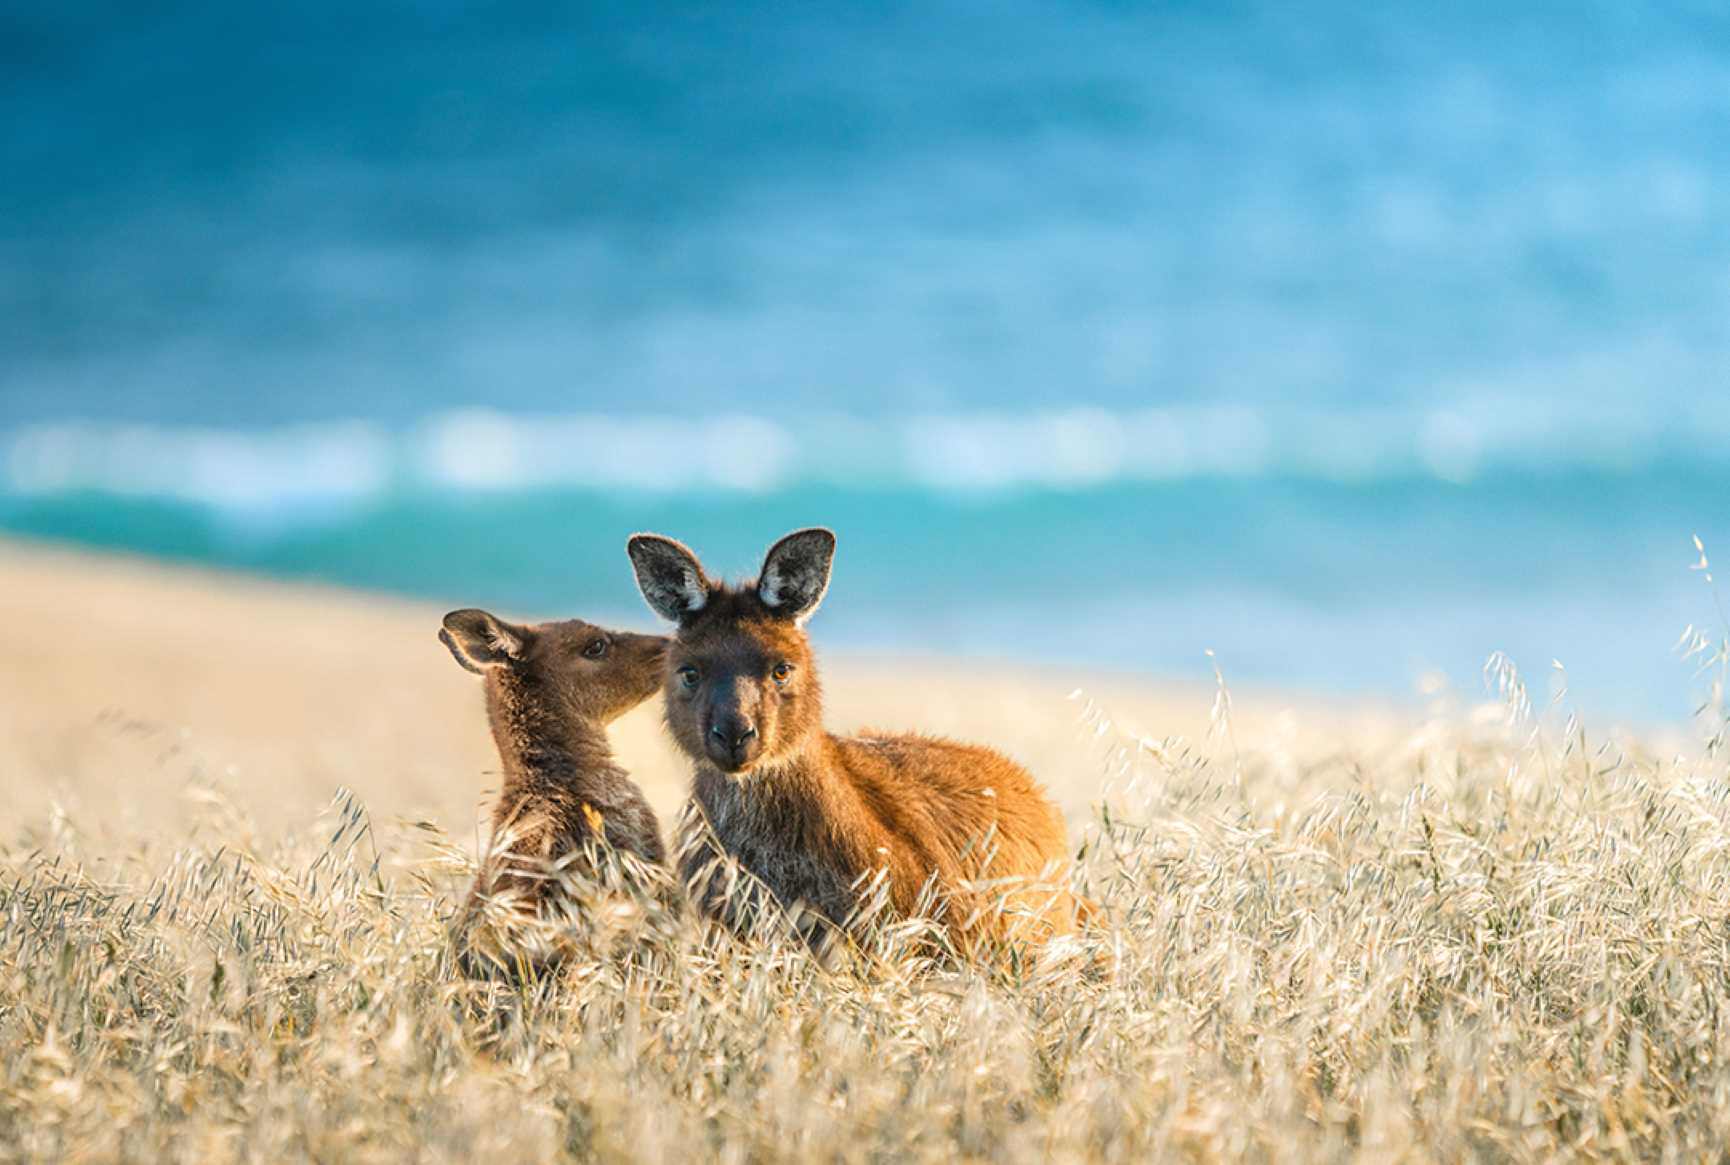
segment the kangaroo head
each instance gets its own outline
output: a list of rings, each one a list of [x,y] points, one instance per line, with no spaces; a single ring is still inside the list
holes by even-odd
[[[561,715],[607,724],[644,701],[662,685],[668,641],[664,636],[612,631],[578,620],[526,625],[510,623],[480,609],[463,609],[446,614],[438,636],[461,666],[494,682],[511,683],[535,698],[547,700]]]
[[[637,534],[627,546],[640,587],[651,608],[679,626],[670,650],[666,684],[667,721],[676,740],[688,754],[734,776],[771,766],[799,752],[821,728],[820,692],[813,654],[802,624],[818,607],[828,587],[836,540],[828,529],[812,528],[786,535],[769,550],[756,581],[734,586],[712,580],[688,547],[659,535]]]

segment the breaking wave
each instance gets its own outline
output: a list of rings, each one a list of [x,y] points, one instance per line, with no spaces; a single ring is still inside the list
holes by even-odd
[[[1629,474],[1660,466],[1706,469],[1730,467],[1730,410],[1701,408],[1660,418],[1641,412],[1562,416],[1561,411],[1489,401],[1473,408],[1324,411],[1216,407],[1046,411],[1021,414],[929,414],[890,418],[816,417],[790,421],[743,415],[698,420],[597,414],[526,416],[479,410],[450,411],[401,428],[356,420],[253,430],[68,421],[23,426],[0,435],[0,490],[14,498],[86,493],[171,500],[248,513],[362,503],[396,492],[522,492],[566,488],[627,494],[762,493],[811,484],[972,494],[1024,490],[1070,490],[1122,483],[1273,479],[1357,483],[1417,478],[1466,484],[1481,475]]]

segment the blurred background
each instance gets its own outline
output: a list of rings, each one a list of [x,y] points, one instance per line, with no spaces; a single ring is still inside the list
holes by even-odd
[[[1696,685],[1674,646],[1684,625],[1716,619],[1691,538],[1730,556],[1730,13],[1720,4],[1569,3],[1088,5],[922,3],[847,14],[823,7],[633,4],[594,10],[478,5],[5,4],[0,40],[0,532],[470,604],[647,625],[622,549],[626,534],[646,527],[686,539],[718,570],[748,574],[780,532],[819,521],[841,534],[836,582],[816,629],[821,645],[1211,677],[1211,648],[1232,680],[1330,693],[1407,697],[1426,674],[1476,693],[1484,657],[1499,648],[1539,676],[1562,660],[1579,704],[1641,721],[1685,717]]]

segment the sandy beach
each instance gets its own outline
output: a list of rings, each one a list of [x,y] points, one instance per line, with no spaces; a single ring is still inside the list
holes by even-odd
[[[305,828],[340,788],[352,789],[379,822],[428,819],[470,845],[497,770],[476,679],[455,666],[434,635],[446,607],[314,586],[288,584],[17,542],[0,543],[0,600],[12,641],[0,658],[0,761],[9,775],[0,792],[0,834],[13,844],[40,837],[58,814],[85,833],[141,840],[183,828],[216,793],[242,811],[263,839]],[[1104,771],[1095,726],[1101,709],[1123,734],[1209,744],[1213,690],[1160,685],[1123,676],[983,662],[825,655],[826,704],[832,728],[914,729],[991,743],[1030,766],[1078,823],[1099,794]],[[1271,694],[1233,691],[1233,728],[1238,739],[1312,756],[1389,731],[1400,722],[1392,712],[1306,700],[1300,717],[1294,701]],[[687,769],[666,738],[653,700],[621,721],[613,731],[617,752],[666,820],[683,799]],[[581,612],[500,612],[524,618],[569,617]],[[821,616],[811,629],[822,650]],[[656,626],[646,610],[636,627]],[[1216,730],[1210,747],[1230,745]],[[455,595],[451,607],[477,599]]]

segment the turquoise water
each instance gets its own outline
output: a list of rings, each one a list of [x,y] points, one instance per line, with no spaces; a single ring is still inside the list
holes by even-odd
[[[1715,618],[1690,537],[1730,552],[1730,214],[1730,17],[1720,4],[1178,5],[917,4],[849,16],[829,7],[642,4],[529,15],[451,3],[384,8],[312,3],[278,11],[199,2],[136,10],[72,4],[0,12],[0,531],[472,603],[643,620],[619,547],[632,529],[661,528],[741,573],[784,528],[820,520],[842,534],[841,572],[819,625],[827,642],[1205,676],[1207,648],[1244,680],[1401,695],[1431,668],[1473,693],[1484,656],[1506,649],[1538,677],[1560,658],[1579,702],[1620,716],[1681,717],[1697,690],[1670,649],[1684,625]]]

